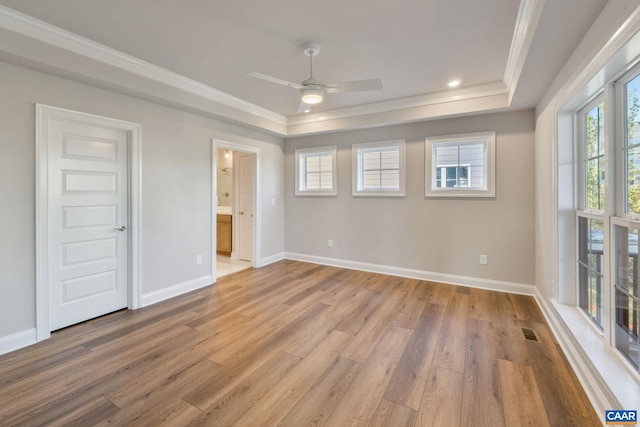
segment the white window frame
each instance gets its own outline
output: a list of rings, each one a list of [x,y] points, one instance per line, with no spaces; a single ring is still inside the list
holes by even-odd
[[[495,153],[495,131],[489,131],[445,136],[427,137],[425,140],[425,197],[464,198],[492,198],[496,196],[495,185],[495,170],[496,166]],[[481,188],[467,187],[437,187],[437,182],[436,178],[437,168],[442,165],[436,164],[436,158],[435,154],[437,147],[447,145],[463,145],[482,140],[484,144],[483,162],[484,172],[483,181],[485,186]]]
[[[328,146],[326,147],[320,147],[295,150],[295,196],[337,196],[337,146]],[[306,170],[303,160],[310,156],[331,155],[332,163],[332,184],[331,189],[309,189],[303,186],[306,176]]]
[[[352,196],[397,197],[401,197],[405,196],[405,184],[406,180],[405,163],[405,140],[393,140],[389,141],[384,141],[368,143],[352,144]],[[368,190],[363,187],[363,155],[368,152],[374,152],[387,151],[384,149],[395,148],[397,147],[399,155],[399,185],[397,189],[374,189]]]

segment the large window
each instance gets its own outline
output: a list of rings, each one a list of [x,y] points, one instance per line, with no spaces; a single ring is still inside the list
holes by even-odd
[[[577,305],[597,327],[607,342],[621,353],[637,371],[640,366],[640,281],[638,247],[640,226],[640,67],[636,67],[617,81],[603,87],[603,93],[578,111],[579,130],[578,135],[580,159],[579,166],[577,224],[576,228],[577,248]]]
[[[371,143],[353,144],[352,149],[353,171],[353,195],[376,196],[404,196],[405,184],[404,158],[405,144],[404,140]]]
[[[425,174],[425,197],[495,197],[495,132],[484,132],[482,133],[456,135],[441,137],[430,137],[426,139],[425,156],[426,169]]]
[[[299,149],[295,151],[296,163],[296,171],[295,175],[296,181],[296,195],[323,196],[331,196],[337,194],[336,163],[336,146],[326,147],[306,149]]]

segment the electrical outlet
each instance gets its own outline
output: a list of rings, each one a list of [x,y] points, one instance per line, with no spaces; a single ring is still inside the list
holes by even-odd
[[[333,247],[333,240],[329,239],[328,242],[328,247],[331,248]]]
[[[196,264],[200,265],[201,263],[202,265],[202,255],[197,255],[196,258]]]
[[[480,257],[480,264],[483,265],[487,265],[488,263],[488,258],[486,254],[481,254]]]

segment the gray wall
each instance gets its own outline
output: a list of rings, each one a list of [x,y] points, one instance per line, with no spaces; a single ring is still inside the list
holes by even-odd
[[[138,123],[142,126],[142,293],[145,294],[205,276],[210,275],[212,254],[211,229],[212,202],[211,187],[212,167],[211,163],[212,137],[262,149],[261,187],[262,195],[262,257],[277,256],[284,251],[284,207],[283,203],[284,177],[283,141],[279,138],[155,104],[0,62],[0,197],[0,337],[35,328],[35,102]],[[195,265],[196,254],[203,254],[203,264]],[[272,197],[278,203],[271,205]]]
[[[287,139],[285,152],[286,202],[285,248],[287,252],[427,271],[432,272],[526,284],[534,284],[534,111],[528,110],[510,113],[500,113],[433,121],[365,130]],[[424,137],[496,130],[496,198],[488,200],[478,199],[424,199]],[[407,155],[407,195],[403,198],[356,198],[351,196],[351,144],[405,138]],[[294,192],[294,153],[296,148],[337,145],[338,197],[295,197]],[[479,254],[487,254],[489,262],[485,267],[479,264]],[[327,239],[334,240],[334,248],[327,248]]]

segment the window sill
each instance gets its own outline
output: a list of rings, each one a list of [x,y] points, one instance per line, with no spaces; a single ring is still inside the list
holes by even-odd
[[[305,197],[333,197],[337,196],[337,192],[296,192],[295,195],[296,197],[300,196]]]
[[[578,308],[561,304],[554,300],[551,300],[553,307],[565,324],[567,329],[572,335],[576,345],[582,350],[582,354],[573,356],[587,359],[601,378],[596,379],[606,384],[612,394],[622,406],[622,408],[603,408],[607,409],[640,409],[640,375],[629,364],[617,350],[607,345],[604,339],[581,313]],[[603,417],[604,414],[597,414]]]
[[[405,196],[404,192],[377,192],[373,191],[369,192],[361,191],[359,192],[353,192],[352,195],[354,197],[379,197],[396,198],[400,198],[405,197]]]

